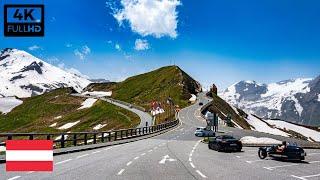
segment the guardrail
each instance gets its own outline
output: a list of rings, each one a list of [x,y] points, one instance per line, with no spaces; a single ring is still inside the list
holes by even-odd
[[[168,122],[152,126],[143,127],[139,128],[123,129],[113,131],[91,132],[81,132],[59,133],[0,133],[0,146],[5,146],[5,140],[23,139],[27,139],[31,140],[36,139],[42,139],[53,140],[55,149],[76,146],[101,143],[116,141],[132,138],[144,136],[156,133],[165,130],[169,129],[175,126],[179,123],[179,120],[176,120]]]

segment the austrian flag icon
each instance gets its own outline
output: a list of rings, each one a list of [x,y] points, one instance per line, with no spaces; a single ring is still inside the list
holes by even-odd
[[[6,140],[6,171],[53,171],[53,141],[49,140]]]

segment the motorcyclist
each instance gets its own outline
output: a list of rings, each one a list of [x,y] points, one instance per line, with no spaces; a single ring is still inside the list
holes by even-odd
[[[287,146],[287,142],[285,141],[283,141],[282,144],[277,147],[276,151],[279,152],[283,152]]]

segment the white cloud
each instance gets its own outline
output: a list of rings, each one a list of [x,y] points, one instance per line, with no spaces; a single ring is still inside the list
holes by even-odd
[[[31,51],[35,51],[36,50],[43,49],[41,47],[37,45],[34,45],[27,48]]]
[[[71,43],[67,43],[64,45],[68,48],[72,47],[73,45]]]
[[[74,55],[79,57],[79,59],[83,60],[85,59],[87,55],[91,53],[91,49],[86,45],[84,47],[83,45],[81,49],[75,49],[74,51]]]
[[[115,49],[118,49],[116,50],[121,51],[122,50],[120,45],[117,43],[115,45]]]
[[[113,15],[118,22],[120,26],[126,21],[130,24],[132,31],[137,33],[142,36],[146,36],[150,35],[155,37],[160,38],[164,36],[168,36],[172,38],[177,38],[177,32],[178,14],[176,10],[177,6],[181,5],[180,0],[120,0],[123,7],[122,9],[110,8],[114,11]],[[109,5],[112,6],[112,4]]]
[[[134,49],[138,51],[145,50],[149,49],[149,44],[147,40],[137,39],[136,38],[135,45]]]

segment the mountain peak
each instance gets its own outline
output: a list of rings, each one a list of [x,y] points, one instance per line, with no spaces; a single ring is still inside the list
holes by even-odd
[[[6,48],[1,51],[0,60],[0,82],[3,86],[0,87],[0,94],[3,96],[8,96],[29,97],[35,95],[41,94],[45,92],[50,91],[57,88],[66,87],[71,87],[79,92],[88,85],[90,81],[84,78],[65,71],[46,62],[38,58],[37,58],[25,51],[11,48]]]

